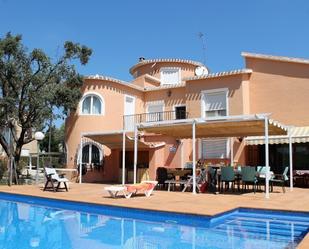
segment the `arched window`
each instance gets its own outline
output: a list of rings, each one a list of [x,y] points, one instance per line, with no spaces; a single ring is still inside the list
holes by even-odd
[[[100,165],[103,158],[103,156],[102,152],[100,148],[94,144],[87,144],[83,146],[82,155],[82,163],[87,164]]]
[[[103,102],[100,97],[93,94],[91,95],[87,95],[87,96],[83,98],[82,103],[81,112],[82,114],[95,115],[103,114]]]

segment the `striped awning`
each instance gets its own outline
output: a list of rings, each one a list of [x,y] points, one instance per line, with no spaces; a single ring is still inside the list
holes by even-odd
[[[309,126],[304,126],[306,127],[295,127],[291,128],[291,131],[292,143],[304,143],[309,142]],[[248,137],[245,139],[246,145],[261,145],[265,144],[265,137],[263,136],[255,136],[251,137]],[[285,135],[283,136],[269,136],[269,144],[288,144],[289,142],[289,137]]]

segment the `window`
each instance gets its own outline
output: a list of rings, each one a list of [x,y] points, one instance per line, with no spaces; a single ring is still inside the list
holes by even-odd
[[[102,160],[102,153],[100,149],[97,146],[93,144],[88,144],[84,146],[83,145],[82,156],[82,163],[89,164],[100,165],[100,164]]]
[[[225,139],[202,139],[201,146],[202,146],[201,150],[203,159],[219,159],[226,158],[227,156],[227,139],[223,138]]]
[[[228,115],[227,110],[227,90],[221,90],[217,91],[208,91],[202,92],[202,104],[203,102],[202,111],[202,117],[210,118],[215,117],[219,117],[226,116]]]
[[[147,122],[156,121],[162,121],[163,119],[164,105],[163,101],[162,103],[156,103],[148,104],[147,109],[147,116],[146,120]]]
[[[186,106],[176,106],[175,109],[175,118],[178,119],[186,119]]]
[[[180,74],[180,68],[161,68],[161,84],[164,85],[172,84],[176,84],[180,83],[181,79]]]
[[[87,95],[82,101],[82,105],[81,112],[82,114],[95,115],[103,114],[102,108],[103,110],[102,103],[103,103],[100,97],[95,95]]]

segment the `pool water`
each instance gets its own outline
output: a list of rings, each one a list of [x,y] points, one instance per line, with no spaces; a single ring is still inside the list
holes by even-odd
[[[250,209],[239,209],[213,217],[160,212],[87,204],[16,195],[0,194],[0,249],[44,248],[53,249],[67,248],[94,249],[98,248],[153,249],[169,249],[232,248],[238,249],[245,248],[267,248],[271,249],[280,248],[295,248],[308,231],[309,225],[309,213],[280,212]]]

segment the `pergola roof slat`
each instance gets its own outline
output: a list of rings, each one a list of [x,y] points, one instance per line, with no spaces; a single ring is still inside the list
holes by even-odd
[[[175,122],[168,122],[160,121],[156,123],[143,123],[139,125],[139,130],[151,133],[155,133],[174,137],[179,138],[192,138],[192,123],[195,122],[196,124],[196,138],[211,137],[239,137],[256,136],[260,136],[264,135],[265,131],[265,126],[263,115],[251,115],[249,116],[231,116],[217,120],[197,119],[176,120]],[[269,131],[269,135],[287,135],[287,128],[278,122],[269,119],[268,125]]]

